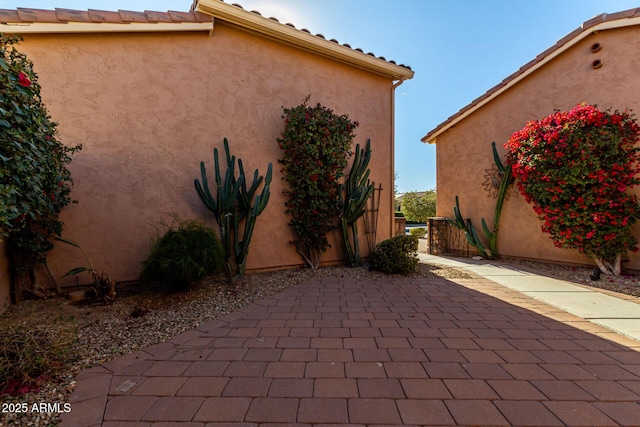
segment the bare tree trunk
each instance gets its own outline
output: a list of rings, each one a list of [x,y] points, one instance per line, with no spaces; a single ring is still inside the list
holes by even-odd
[[[46,259],[43,263],[43,264],[48,274],[50,279],[54,285],[55,286],[56,294],[59,296],[63,295],[62,294],[62,290],[58,282],[55,277],[52,273],[49,267],[47,261],[46,263]]]
[[[602,273],[606,275],[610,275],[619,276],[621,273],[621,259],[622,255],[618,254],[615,259],[613,263],[607,261],[601,258],[595,257],[594,260],[597,265]]]

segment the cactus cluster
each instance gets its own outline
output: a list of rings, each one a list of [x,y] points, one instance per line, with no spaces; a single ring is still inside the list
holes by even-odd
[[[200,165],[202,183],[197,179],[193,180],[196,190],[200,198],[208,210],[212,211],[220,229],[220,235],[224,248],[227,261],[226,270],[230,277],[238,274],[242,277],[245,273],[245,267],[251,239],[257,217],[264,211],[270,196],[270,185],[272,178],[272,163],[268,164],[266,176],[259,176],[258,169],[254,171],[252,185],[248,187],[242,160],[238,159],[238,165],[239,173],[237,179],[235,173],[236,157],[230,155],[228,140],[224,137],[224,144],[227,168],[223,181],[219,161],[218,150],[214,147],[214,160],[216,191],[215,198],[210,191],[204,161]],[[264,185],[260,194],[256,194],[263,180]]]
[[[361,264],[358,237],[358,232],[357,221],[365,212],[367,202],[374,190],[374,186],[369,179],[370,170],[368,166],[371,156],[370,139],[368,139],[365,149],[361,149],[359,144],[356,145],[354,160],[345,183],[340,185],[339,197],[340,197],[339,203],[342,209],[341,220],[341,228],[344,243],[347,253],[350,266],[357,266]]]
[[[497,244],[497,238],[500,218],[502,209],[509,187],[514,181],[511,163],[504,164],[501,159],[497,151],[495,142],[492,142],[492,146],[493,158],[500,174],[501,179],[498,191],[493,223],[493,230],[490,230],[484,218],[481,219],[482,228],[485,236],[489,241],[489,248],[486,248],[471,221],[465,221],[462,216],[460,210],[458,196],[455,197],[454,216],[453,225],[465,231],[465,236],[470,245],[476,248],[482,257],[489,259],[494,259],[498,257]]]

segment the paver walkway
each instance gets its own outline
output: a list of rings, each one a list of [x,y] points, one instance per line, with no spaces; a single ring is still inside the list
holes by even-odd
[[[315,279],[159,344],[80,373],[70,413],[63,415],[63,426],[147,427],[154,426],[211,427],[215,426],[304,425],[452,425],[591,426],[640,425],[640,357],[639,342],[478,276],[468,280],[420,279]]]

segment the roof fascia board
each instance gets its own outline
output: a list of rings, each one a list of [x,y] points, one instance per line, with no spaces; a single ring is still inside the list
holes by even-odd
[[[469,116],[482,107],[543,66],[573,46],[589,36],[600,31],[626,27],[640,24],[640,17],[635,17],[611,21],[603,22],[592,27],[587,31],[583,31],[549,54],[541,60],[505,84],[489,96],[482,100],[459,116],[453,119],[434,134],[425,136],[420,140],[424,143],[436,144],[437,137]]]
[[[79,22],[57,23],[42,23],[38,22],[30,23],[0,23],[0,32],[10,34],[20,34],[73,33],[138,32],[212,32],[214,26],[213,22],[206,22],[144,23],[97,23]]]
[[[381,75],[397,80],[404,79],[411,79],[415,73],[411,70],[333,42],[275,21],[218,0],[197,0],[194,10],[211,16],[241,29],[258,34],[264,37],[317,54]]]

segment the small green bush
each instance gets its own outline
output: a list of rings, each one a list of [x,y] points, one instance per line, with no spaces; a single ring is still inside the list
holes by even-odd
[[[409,274],[415,271],[418,263],[417,253],[418,245],[418,237],[411,235],[407,236],[396,236],[390,239],[383,241],[376,246],[371,256],[371,269],[380,271],[391,274]]]
[[[169,292],[186,291],[191,283],[204,277],[222,271],[224,267],[225,254],[219,239],[214,230],[195,220],[179,222],[177,228],[172,226],[168,229],[164,235],[154,240],[149,258],[144,262],[140,280],[144,282],[160,281],[167,284]]]
[[[419,238],[421,238],[425,236],[426,232],[426,228],[422,227],[416,227],[409,229],[410,236],[415,236]]]

